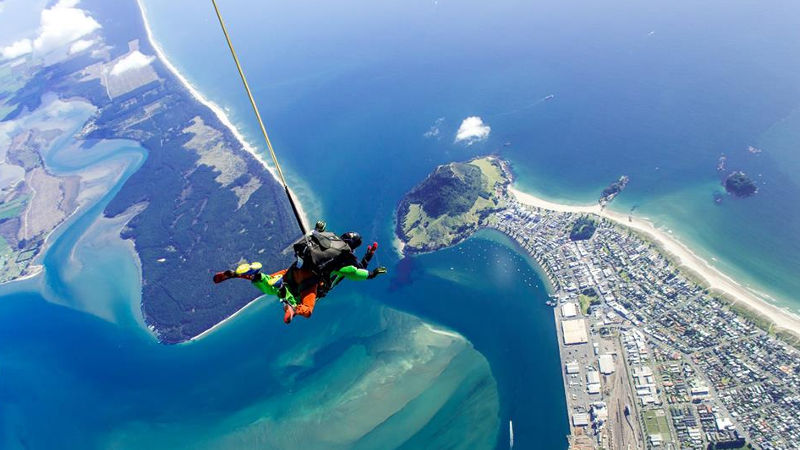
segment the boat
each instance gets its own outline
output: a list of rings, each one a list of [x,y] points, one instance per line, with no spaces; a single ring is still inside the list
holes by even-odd
[[[509,449],[512,449],[514,445],[514,441],[513,424],[511,420],[509,420]]]
[[[547,101],[550,100],[554,99],[555,95],[553,94],[549,94],[551,95],[548,95],[543,99]]]

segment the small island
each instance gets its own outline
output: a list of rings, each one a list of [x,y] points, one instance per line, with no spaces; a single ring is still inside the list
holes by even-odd
[[[569,237],[573,241],[588,240],[592,237],[596,229],[596,225],[594,221],[587,216],[582,216],[574,222]]]
[[[607,187],[603,190],[598,201],[601,206],[605,206],[609,203],[623,190],[624,190],[628,183],[629,177],[622,175],[617,181],[612,183]]]
[[[397,213],[396,233],[404,244],[403,251],[407,253],[417,253],[435,250],[458,243],[473,233],[479,228],[488,225],[488,220],[496,212],[506,208],[505,189],[511,182],[510,172],[504,162],[494,156],[489,156],[464,162],[456,162],[440,166],[421,183],[411,190],[399,203]]]
[[[738,197],[749,197],[757,193],[758,189],[754,182],[742,171],[735,171],[727,176],[724,182],[724,186],[726,191]]]

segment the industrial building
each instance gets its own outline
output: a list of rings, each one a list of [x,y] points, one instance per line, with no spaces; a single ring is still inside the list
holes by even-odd
[[[569,345],[586,343],[588,342],[588,338],[585,319],[577,319],[575,320],[565,320],[561,321],[564,344]]]
[[[613,358],[612,354],[603,354],[598,357],[600,373],[604,375],[609,375],[614,373],[615,369]]]

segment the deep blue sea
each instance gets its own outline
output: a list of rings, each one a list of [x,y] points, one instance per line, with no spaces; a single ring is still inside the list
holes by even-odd
[[[568,429],[552,313],[544,304],[547,294],[530,262],[504,237],[486,231],[455,248],[402,261],[391,251],[393,211],[398,199],[438,164],[493,152],[511,160],[521,189],[567,203],[593,203],[602,188],[621,174],[629,175],[632,182],[612,207],[651,218],[728,273],[794,309],[800,309],[800,207],[800,10],[794,2],[690,1],[623,2],[431,1],[256,2],[219,0],[289,182],[298,191],[311,220],[323,216],[334,230],[356,229],[382,245],[375,261],[391,268],[388,278],[368,285],[346,285],[318,308],[312,320],[284,328],[277,305],[258,303],[206,339],[185,346],[158,345],[143,327],[138,313],[137,270],[125,244],[114,238],[120,224],[98,219],[104,200],[64,229],[45,259],[46,277],[0,288],[0,441],[11,449],[102,446],[168,448],[196,444],[235,446],[258,434],[260,423],[271,434],[291,414],[311,414],[315,391],[285,397],[285,348],[320,347],[323,357],[299,364],[316,384],[346,382],[347,368],[369,364],[370,358],[350,351],[360,334],[354,323],[372,327],[383,304],[464,335],[488,362],[499,393],[497,448],[507,445],[507,420],[514,420],[516,448],[565,448]],[[175,65],[209,98],[225,108],[253,145],[261,145],[260,136],[209,3],[145,0],[154,34]],[[728,154],[730,167],[745,170],[760,182],[759,195],[743,200],[728,198],[715,206],[712,194],[721,189],[715,166],[720,153]],[[460,122],[475,114],[492,127],[488,140],[468,146],[452,142]],[[129,171],[146,152],[127,141],[107,144],[125,150],[115,157],[98,148],[97,158],[128,158]],[[337,433],[348,426],[330,416],[319,420],[318,433]],[[68,171],[100,161],[53,158],[51,163]],[[452,440],[469,431],[469,423],[452,426]],[[436,138],[423,136],[436,123],[440,131]],[[303,439],[293,436],[283,444],[301,446]],[[759,155],[747,152],[751,145],[763,150]]]

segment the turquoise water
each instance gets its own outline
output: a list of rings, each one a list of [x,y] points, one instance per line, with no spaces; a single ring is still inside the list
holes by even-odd
[[[498,413],[497,388],[486,361],[461,337],[433,332],[415,318],[386,308],[343,284],[341,297],[327,300],[311,321],[284,327],[278,305],[259,301],[216,332],[198,341],[178,346],[161,346],[143,326],[139,309],[139,273],[129,245],[118,237],[125,220],[101,218],[103,209],[127,177],[140,166],[147,152],[128,141],[105,141],[81,150],[70,138],[56,143],[47,153],[46,162],[54,172],[66,174],[125,163],[111,189],[72,220],[53,240],[43,260],[45,276],[0,287],[0,447],[5,448],[364,448],[407,446],[415,449],[421,442],[489,448],[496,440]]]

